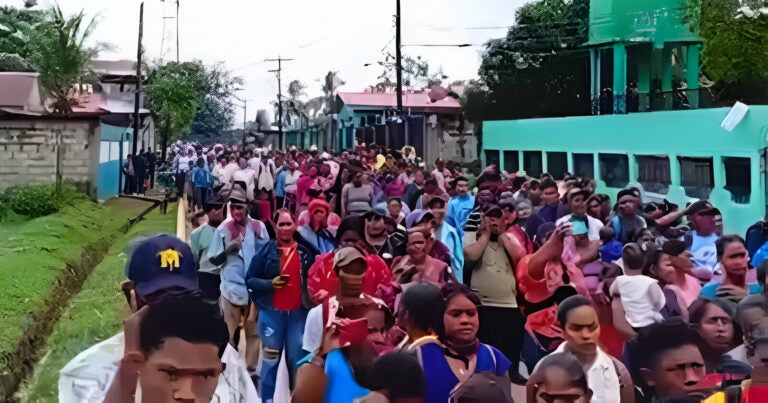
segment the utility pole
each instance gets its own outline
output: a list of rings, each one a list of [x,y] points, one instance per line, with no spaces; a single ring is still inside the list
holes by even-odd
[[[247,133],[246,129],[247,121],[247,101],[249,100],[245,99],[247,100],[243,100],[244,106],[243,105],[244,110],[243,125],[243,131],[242,146],[244,150],[246,146],[246,137]]]
[[[140,108],[140,102],[141,84],[142,80],[141,75],[142,55],[143,17],[144,3],[142,2],[140,6],[139,34],[138,37],[137,63],[136,72],[136,87],[134,103],[133,141],[132,153],[134,156],[137,154],[138,136],[141,126],[141,122],[139,110]]]
[[[291,61],[294,59],[284,59],[279,56],[275,59],[265,59],[265,61],[270,62],[278,61],[278,68],[274,70],[269,70],[269,72],[275,72],[277,77],[278,85],[278,141],[279,143],[278,148],[283,148],[283,128],[282,123],[283,111],[282,104],[281,81],[281,69],[282,71],[281,63],[284,61]]]
[[[396,13],[395,17],[396,27],[396,37],[395,41],[396,51],[396,78],[397,108],[398,114],[402,113],[403,104],[402,106],[403,99],[402,88],[402,70],[401,37],[401,13],[400,0],[396,0]]]
[[[176,3],[176,44],[177,46],[176,50],[176,54],[177,64],[180,63],[179,52],[179,0],[177,0]]]

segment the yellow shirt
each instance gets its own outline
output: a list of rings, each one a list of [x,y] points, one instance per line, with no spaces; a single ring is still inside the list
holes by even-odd
[[[471,287],[479,293],[484,306],[514,308],[518,307],[516,298],[517,290],[516,281],[512,265],[508,256],[502,245],[498,242],[489,242],[483,254],[479,267],[473,271],[471,279]]]

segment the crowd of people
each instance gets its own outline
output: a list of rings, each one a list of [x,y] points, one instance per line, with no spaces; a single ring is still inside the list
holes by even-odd
[[[179,195],[188,196],[193,230],[188,244],[165,234],[141,241],[129,258],[123,290],[134,314],[126,321],[125,332],[80,354],[61,371],[60,393],[109,401],[190,399],[228,401],[272,401],[276,396],[278,366],[285,359],[293,402],[510,402],[511,384],[525,385],[528,402],[768,401],[768,307],[764,296],[768,249],[768,224],[755,223],[744,236],[723,233],[723,213],[705,199],[681,207],[667,201],[643,203],[639,188],[622,189],[615,199],[595,192],[595,181],[581,175],[528,177],[523,173],[503,173],[494,162],[475,176],[440,158],[427,168],[410,146],[397,151],[364,144],[337,154],[315,150],[176,144],[172,163]]]

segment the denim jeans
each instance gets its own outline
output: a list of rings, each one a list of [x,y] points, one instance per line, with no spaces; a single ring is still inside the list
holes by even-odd
[[[258,324],[258,331],[262,344],[262,364],[259,385],[259,392],[263,401],[273,398],[275,390],[277,374],[282,351],[285,350],[286,361],[291,387],[293,388],[298,362],[303,357],[302,350],[302,343],[304,328],[308,311],[303,308],[291,311],[283,311],[272,309],[263,309],[259,311]]]

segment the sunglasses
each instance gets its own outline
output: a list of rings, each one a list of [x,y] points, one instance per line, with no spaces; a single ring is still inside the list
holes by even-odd
[[[246,205],[240,204],[231,204],[230,207],[233,210],[242,210],[246,208]]]

